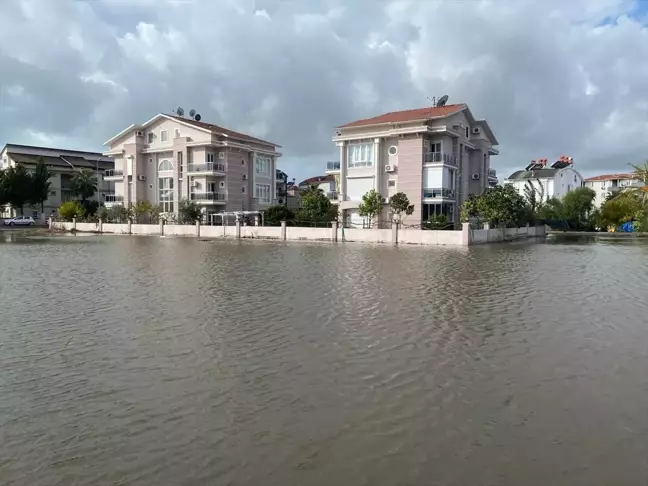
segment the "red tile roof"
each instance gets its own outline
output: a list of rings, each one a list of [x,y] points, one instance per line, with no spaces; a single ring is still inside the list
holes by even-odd
[[[441,107],[430,107],[401,111],[387,113],[375,117],[354,121],[340,126],[337,128],[347,128],[388,123],[398,123],[435,118],[440,118],[445,117],[460,111],[466,108],[466,104],[454,104]]]
[[[219,135],[221,134],[233,138],[245,141],[260,143],[280,147],[277,144],[254,137],[209,123],[194,120],[190,118],[186,118],[175,115],[165,115],[170,117],[197,127],[209,130],[215,134]]]
[[[638,179],[637,175],[633,173],[619,173],[615,174],[608,174],[591,177],[584,180],[586,182],[603,181],[619,179]]]

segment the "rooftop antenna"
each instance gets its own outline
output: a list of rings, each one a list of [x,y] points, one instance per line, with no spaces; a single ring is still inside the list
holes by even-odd
[[[448,100],[448,95],[444,95],[436,102],[435,106],[437,107],[441,107],[445,106]]]
[[[178,116],[183,117],[184,115],[184,109],[182,107],[178,107],[175,111],[175,112]]]

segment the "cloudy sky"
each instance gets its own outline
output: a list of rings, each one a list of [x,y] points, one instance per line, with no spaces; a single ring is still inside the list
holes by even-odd
[[[83,149],[101,150],[103,142],[133,122],[143,122],[159,112],[169,112],[177,106],[197,109],[205,120],[283,144],[280,167],[299,180],[323,172],[326,161],[337,158],[331,139],[333,126],[392,110],[428,106],[432,97],[448,93],[451,102],[467,102],[476,117],[488,119],[499,140],[501,155],[492,163],[501,175],[524,165],[532,158],[572,155],[583,174],[628,170],[628,163],[648,160],[648,0],[167,0],[1,0],[0,9],[0,145],[9,142]]]

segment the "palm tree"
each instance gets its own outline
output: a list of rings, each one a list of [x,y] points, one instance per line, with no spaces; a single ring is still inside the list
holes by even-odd
[[[545,202],[545,191],[543,183],[537,178],[538,188],[534,186],[531,180],[527,181],[524,187],[524,192],[526,197],[533,212],[535,213],[538,208],[542,206]]]
[[[88,169],[81,169],[80,171],[76,172],[72,178],[71,184],[74,194],[80,196],[83,204],[84,202],[95,194],[97,188],[97,184],[94,178],[94,173]]]

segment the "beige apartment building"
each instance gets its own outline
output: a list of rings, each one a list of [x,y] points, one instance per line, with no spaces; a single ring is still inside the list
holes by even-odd
[[[51,175],[50,182],[49,196],[42,206],[30,207],[26,205],[23,209],[24,215],[30,216],[39,221],[44,221],[50,216],[55,215],[60,205],[64,202],[80,198],[72,192],[72,179],[75,173],[83,169],[89,170],[96,174],[97,184],[97,191],[92,198],[100,203],[104,202],[106,194],[112,193],[112,186],[109,181],[104,181],[101,176],[105,170],[113,169],[114,163],[112,159],[100,153],[93,152],[14,144],[6,144],[0,152],[0,171],[21,164],[29,171],[35,170],[38,161],[42,158]],[[18,210],[7,207],[0,207],[0,217],[15,217]]]
[[[116,204],[129,205],[144,200],[161,207],[164,214],[179,217],[179,202],[184,199],[192,200],[200,205],[207,221],[211,220],[213,215],[226,212],[264,210],[277,200],[276,165],[279,145],[208,123],[175,115],[159,114],[142,124],[133,124],[104,143],[110,148],[104,154],[115,159],[115,170],[105,172],[104,178],[114,183],[115,192],[106,199],[106,205]]]
[[[608,196],[616,194],[626,189],[643,186],[643,183],[635,173],[617,173],[615,174],[607,174],[591,177],[584,180],[584,186],[593,189],[596,194],[594,202],[594,207],[599,208],[604,203]]]
[[[333,140],[339,148],[340,161],[327,163],[326,173],[339,176],[338,203],[347,224],[363,226],[363,219],[357,212],[363,195],[373,188],[385,197],[385,208],[380,219],[389,220],[388,200],[397,192],[404,192],[415,207],[414,213],[405,220],[405,224],[419,225],[435,214],[445,214],[450,222],[458,222],[460,205],[470,194],[479,195],[488,188],[494,174],[490,171],[490,157],[499,153],[494,147],[499,144],[486,120],[475,119],[465,103],[394,112],[345,124],[337,128]]]

